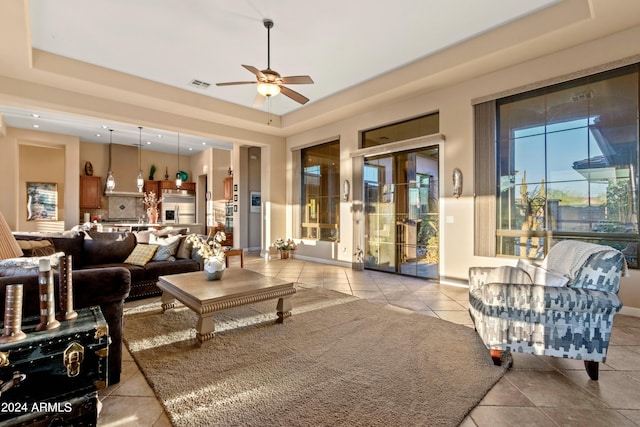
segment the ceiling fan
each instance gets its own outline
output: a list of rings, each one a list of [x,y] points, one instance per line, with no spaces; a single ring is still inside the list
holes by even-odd
[[[253,104],[254,107],[261,107],[267,97],[275,96],[281,93],[295,101],[303,105],[309,101],[305,96],[283,85],[286,84],[314,84],[313,80],[308,75],[282,77],[277,71],[270,69],[270,29],[275,25],[271,19],[264,19],[263,23],[267,31],[268,53],[267,68],[264,70],[259,70],[255,67],[248,65],[241,65],[246,69],[255,75],[257,79],[256,81],[245,81],[216,83],[217,86],[223,86],[247,84],[257,84],[257,89],[258,93]]]

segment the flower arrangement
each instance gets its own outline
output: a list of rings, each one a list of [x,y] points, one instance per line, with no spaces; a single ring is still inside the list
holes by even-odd
[[[293,240],[288,238],[288,239],[279,238],[274,242],[274,246],[277,250],[282,251],[291,251],[296,249],[296,245],[294,241]]]
[[[227,239],[224,232],[219,231],[210,239],[210,235],[203,239],[199,236],[195,234],[191,234],[186,238],[187,242],[193,244],[193,248],[197,250],[198,255],[203,258],[205,271],[213,273],[211,272],[221,271],[225,269],[225,261],[224,250],[222,247],[222,242]]]
[[[144,197],[143,202],[145,207],[148,208],[153,208],[157,209],[160,203],[161,204],[163,200],[163,198],[158,198],[155,192],[152,191],[144,194]]]

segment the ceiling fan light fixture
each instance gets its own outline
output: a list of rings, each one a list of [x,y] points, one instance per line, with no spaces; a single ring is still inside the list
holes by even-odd
[[[281,90],[279,85],[270,83],[259,83],[257,86],[257,91],[262,95],[268,97],[275,96],[279,94]]]

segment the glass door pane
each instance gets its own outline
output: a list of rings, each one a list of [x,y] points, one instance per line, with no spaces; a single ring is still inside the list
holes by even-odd
[[[384,156],[371,159],[366,159],[364,167],[365,211],[365,268],[392,272],[396,272],[395,223],[396,225],[395,188],[393,174],[395,162],[393,156]]]
[[[365,224],[366,230],[365,243],[365,268],[425,278],[438,278],[439,250],[438,147],[430,147],[425,149],[384,155],[365,159],[364,172],[365,204]]]

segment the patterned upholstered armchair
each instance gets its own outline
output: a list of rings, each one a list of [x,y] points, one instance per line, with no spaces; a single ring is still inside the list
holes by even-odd
[[[547,256],[539,266],[520,261],[516,267],[501,267],[495,268],[473,267],[469,269],[469,289],[470,313],[478,333],[489,350],[496,365],[510,358],[510,351],[584,360],[586,370],[591,379],[598,380],[598,362],[605,362],[614,316],[623,307],[617,295],[621,276],[627,273],[625,260],[622,253],[610,247],[575,241],[561,241],[551,248]]]

